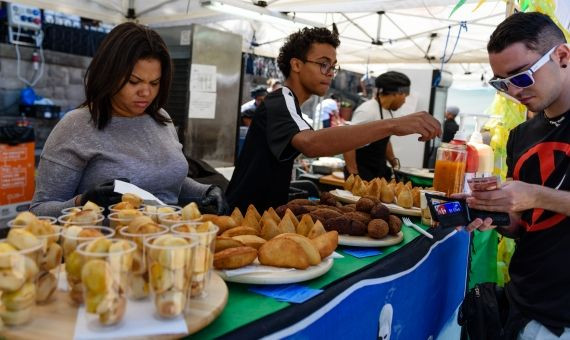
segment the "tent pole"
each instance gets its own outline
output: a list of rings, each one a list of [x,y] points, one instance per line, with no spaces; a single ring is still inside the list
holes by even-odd
[[[378,17],[377,31],[376,36],[376,41],[378,42],[382,41],[380,39],[381,30],[382,16],[385,12],[383,11],[379,11],[378,13],[377,11]]]
[[[508,17],[515,13],[514,12],[516,8],[515,0],[507,0],[506,7],[506,17]]]

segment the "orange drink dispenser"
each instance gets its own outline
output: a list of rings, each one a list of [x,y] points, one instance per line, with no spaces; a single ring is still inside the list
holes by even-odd
[[[442,143],[437,152],[433,185],[436,191],[444,192],[448,196],[455,193],[462,193],[466,166],[467,151],[465,145],[457,145],[446,143]]]

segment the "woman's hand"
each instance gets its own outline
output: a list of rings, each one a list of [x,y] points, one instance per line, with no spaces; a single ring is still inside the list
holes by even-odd
[[[106,208],[110,205],[115,204],[121,202],[122,194],[114,192],[114,180],[111,180],[95,186],[80,195],[79,203],[82,206],[89,201],[95,203],[101,207]]]
[[[200,206],[203,207],[214,205],[216,208],[216,215],[224,215],[229,213],[229,207],[226,201],[225,196],[222,189],[214,185],[212,185],[206,192],[203,196],[200,201]]]

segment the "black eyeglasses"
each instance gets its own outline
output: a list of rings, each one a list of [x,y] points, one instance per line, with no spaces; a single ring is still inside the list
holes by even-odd
[[[322,74],[326,76],[327,75],[332,71],[333,71],[333,76],[336,76],[340,69],[341,68],[337,65],[332,65],[331,63],[327,62],[321,62],[309,60],[302,60],[300,61],[313,63],[319,65],[320,65],[320,70]]]

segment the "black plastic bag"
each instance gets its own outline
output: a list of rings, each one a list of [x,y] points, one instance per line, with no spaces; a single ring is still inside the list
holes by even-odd
[[[458,317],[458,324],[466,328],[468,335],[471,340],[487,340],[504,339],[504,327],[508,313],[508,303],[504,289],[493,282],[479,283],[467,293],[459,310]]]

